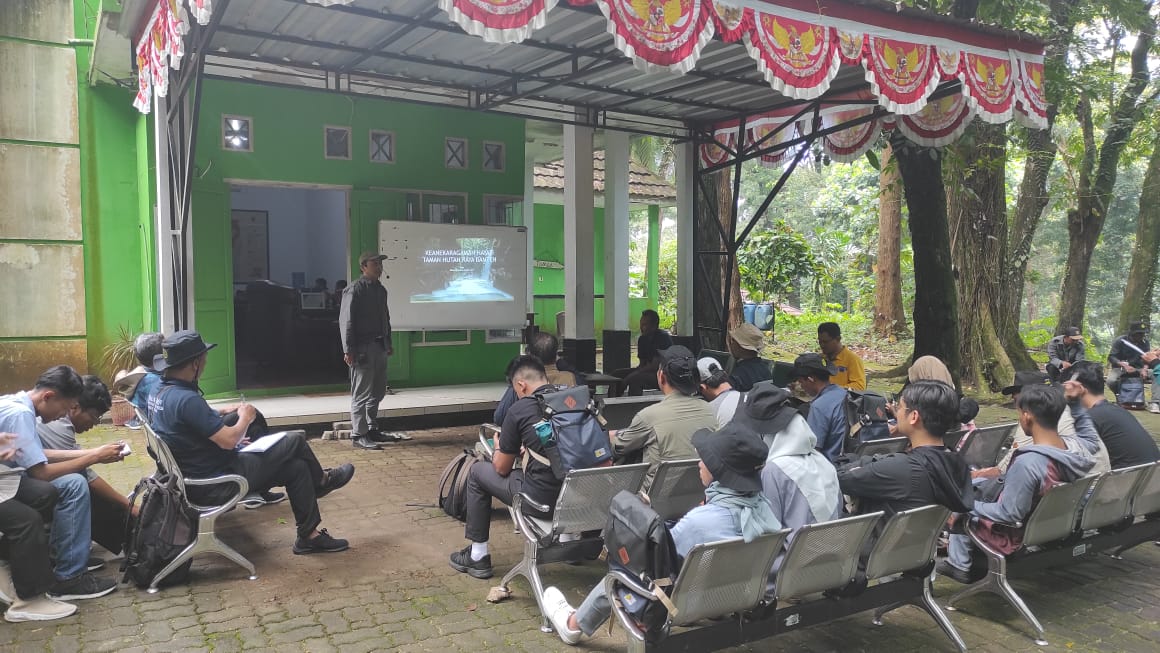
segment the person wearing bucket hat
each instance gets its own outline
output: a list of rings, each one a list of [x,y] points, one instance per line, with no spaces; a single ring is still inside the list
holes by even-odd
[[[695,454],[691,441],[692,434],[700,428],[716,429],[718,425],[717,418],[709,404],[694,395],[699,385],[700,379],[694,356],[690,350],[680,345],[675,345],[661,352],[658,357],[659,366],[655,374],[657,383],[664,396],[662,400],[639,411],[628,427],[608,433],[617,459],[635,459],[638,451],[644,462],[651,464],[644,485],[645,492],[650,487],[657,466],[661,461],[693,458]]]
[[[670,533],[678,556],[684,558],[695,545],[739,537],[749,542],[764,534],[775,532],[783,528],[762,491],[761,472],[769,452],[761,437],[743,425],[729,424],[721,430],[701,429],[692,438],[699,462],[701,480],[705,488],[705,503],[692,509],[671,528]],[[570,645],[578,643],[582,636],[594,634],[611,616],[611,607],[602,582],[593,588],[580,606],[574,610],[559,589],[553,586],[544,590],[544,610],[561,640]]]
[[[742,392],[748,391],[756,382],[772,379],[772,370],[769,362],[759,357],[764,344],[764,338],[761,330],[753,324],[743,323],[729,331],[728,348],[736,361],[731,372],[730,383],[736,389]]]
[[[1052,338],[1047,345],[1047,351],[1049,359],[1046,368],[1047,372],[1053,383],[1058,382],[1062,371],[1068,370],[1076,362],[1085,360],[1085,347],[1083,337],[1078,327],[1070,326],[1064,329],[1063,333]]]
[[[842,343],[842,339],[840,325],[834,322],[823,322],[817,326],[817,336],[819,347],[828,365],[836,369],[830,380],[835,384],[845,388],[862,391],[866,390],[866,379],[863,362],[858,356]]]
[[[205,343],[197,331],[183,330],[170,335],[163,341],[163,353],[155,359],[154,367],[163,372],[164,378],[161,388],[149,403],[148,423],[170,448],[183,472],[193,477],[210,477],[233,473],[246,477],[252,492],[266,491],[275,486],[286,487],[297,528],[297,537],[292,548],[295,554],[344,551],[349,547],[348,541],[332,537],[326,529],[320,529],[321,521],[317,499],[347,484],[354,475],[354,466],[348,463],[331,469],[322,468],[301,431],[289,432],[263,452],[240,452],[247,430],[258,414],[252,405],[244,403],[237,407],[237,421],[231,425],[220,412],[211,407],[202,396],[198,383],[214,345]],[[216,498],[216,488],[190,487],[191,500],[211,502]]]
[[[387,256],[365,251],[359,258],[361,276],[345,288],[340,304],[339,328],[345,363],[350,371],[351,399],[352,447],[380,451],[383,443],[400,441],[404,438],[384,434],[378,429],[377,418],[379,404],[389,391],[387,375],[387,358],[393,354],[392,335],[387,291],[380,281],[383,276],[383,261]]]
[[[792,374],[797,384],[811,399],[807,422],[818,438],[817,448],[833,463],[841,454],[844,441],[848,434],[849,428],[845,411],[846,390],[830,382],[830,378],[836,371],[820,354],[808,352],[800,355],[795,359]]]

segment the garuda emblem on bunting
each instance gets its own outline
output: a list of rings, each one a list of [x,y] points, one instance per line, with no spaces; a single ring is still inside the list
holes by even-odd
[[[613,25],[617,36],[630,58],[661,66],[679,66],[682,71],[692,68],[695,64],[694,59],[699,50],[712,36],[711,26],[706,33],[706,26],[709,21],[709,12],[705,11],[702,0],[605,0],[603,4],[607,16]]]
[[[935,70],[936,64],[929,45],[883,38],[869,37],[869,56],[866,62],[867,77],[880,101],[891,112],[909,114],[921,109],[926,102],[926,98],[940,82]]]
[[[764,54],[771,55],[767,60],[780,68],[797,76],[807,76],[812,74],[823,66],[829,52],[829,34],[827,29],[806,23],[778,17],[770,14],[761,14],[758,21],[759,25],[758,31],[762,42]]]
[[[981,117],[1005,120],[1009,118],[1013,101],[1014,85],[1014,77],[1010,59],[967,53],[963,73],[970,96],[977,104]]]
[[[753,21],[753,9],[721,3],[714,0],[712,3],[713,19],[720,37],[724,42],[733,42],[738,40],[751,30]]]

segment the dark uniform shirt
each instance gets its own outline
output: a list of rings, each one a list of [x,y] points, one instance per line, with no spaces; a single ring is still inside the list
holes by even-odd
[[[216,433],[226,424],[224,418],[205,401],[196,384],[176,379],[165,379],[157,393],[149,398],[148,411],[150,425],[169,447],[184,475],[197,478],[215,476],[229,471],[237,455],[233,449],[224,449],[210,439]]]
[[[643,334],[638,337],[637,346],[638,357],[640,366],[650,365],[659,353],[659,352],[668,349],[673,344],[669,333],[662,329],[658,329],[648,334]]]
[[[507,411],[502,423],[498,446],[500,452],[518,457],[521,452],[521,446],[546,457],[547,453],[536,431],[536,426],[542,419],[538,401],[533,394],[515,401]],[[523,473],[522,491],[537,502],[550,506],[554,506],[563,482],[557,479],[552,469],[533,458],[529,457]],[[539,387],[536,392],[554,390],[555,386],[548,385]]]
[[[349,285],[344,290],[340,309],[339,326],[344,352],[351,353],[358,347],[377,341],[386,344],[390,342],[391,328],[388,304],[388,293],[379,281],[362,276]]]
[[[730,378],[730,384],[734,389],[744,392],[751,390],[754,384],[761,381],[772,380],[772,369],[769,362],[760,358],[738,359],[732,370]]]
[[[1085,360],[1085,347],[1083,342],[1078,340],[1070,344],[1066,344],[1063,340],[1065,336],[1059,335],[1051,339],[1048,344],[1047,349],[1050,364],[1060,368],[1062,362],[1073,363],[1080,361]]]
[[[1118,368],[1121,362],[1126,362],[1138,371],[1131,374],[1125,373],[1124,376],[1139,376],[1139,371],[1147,369],[1148,365],[1144,363],[1141,351],[1146,352],[1151,349],[1146,339],[1141,343],[1132,342],[1128,334],[1115,339],[1109,352],[1108,360],[1112,367]]]
[[[1112,469],[1116,469],[1160,461],[1160,450],[1151,436],[1134,416],[1122,407],[1104,401],[1095,405],[1087,411],[1107,449]]]

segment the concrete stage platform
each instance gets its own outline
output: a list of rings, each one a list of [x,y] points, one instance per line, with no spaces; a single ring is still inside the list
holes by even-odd
[[[396,394],[386,396],[380,404],[379,418],[402,418],[422,416],[449,416],[456,413],[483,411],[493,411],[505,389],[505,383],[488,383],[448,386],[395,389]],[[256,397],[247,399],[264,414],[270,426],[295,426],[348,421],[350,417],[350,394],[292,395],[273,397]],[[218,406],[236,404],[236,399],[209,402]]]

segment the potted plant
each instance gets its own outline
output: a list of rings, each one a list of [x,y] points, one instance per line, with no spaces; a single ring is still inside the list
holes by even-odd
[[[118,331],[117,336],[104,347],[98,366],[97,374],[111,383],[118,371],[134,369],[138,364],[134,348],[135,335],[127,325],[120,325]],[[126,399],[114,394],[110,416],[114,426],[125,426],[134,416],[134,408]]]

